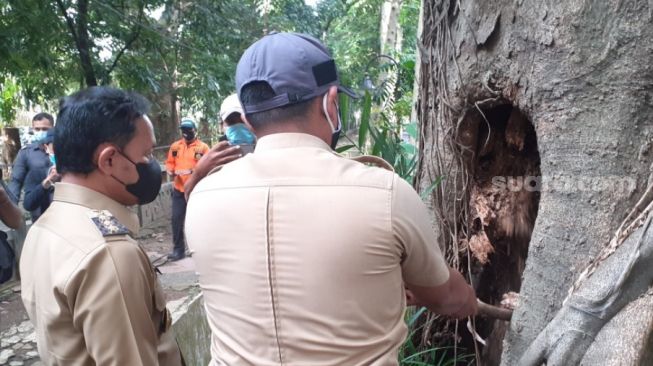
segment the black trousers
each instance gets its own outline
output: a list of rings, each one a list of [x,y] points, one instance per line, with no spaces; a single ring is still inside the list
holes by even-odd
[[[184,223],[185,221],[186,209],[187,203],[184,196],[184,193],[173,188],[172,197],[172,229],[174,249],[175,252],[180,251],[185,251]]]

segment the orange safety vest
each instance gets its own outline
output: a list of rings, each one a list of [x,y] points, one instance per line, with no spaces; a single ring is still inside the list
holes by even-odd
[[[198,139],[196,139],[189,144],[182,138],[171,145],[166,162],[166,169],[170,175],[170,173],[175,176],[174,181],[174,188],[180,192],[184,192],[184,185],[189,178],[197,162],[209,149],[208,145]]]

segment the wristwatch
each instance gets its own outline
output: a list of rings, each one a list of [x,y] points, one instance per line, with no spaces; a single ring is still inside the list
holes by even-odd
[[[48,190],[53,187],[53,182],[51,180],[47,179],[45,179],[42,183],[43,188],[46,188],[44,189]]]

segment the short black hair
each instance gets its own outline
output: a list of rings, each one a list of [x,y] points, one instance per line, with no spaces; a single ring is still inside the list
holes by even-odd
[[[37,114],[33,117],[32,122],[36,121],[40,121],[44,119],[46,119],[51,123],[49,124],[54,125],[54,119],[52,115],[48,113],[42,112]]]
[[[258,129],[265,124],[282,122],[290,120],[295,120],[301,117],[305,117],[309,111],[311,103],[314,99],[305,101],[280,107],[266,111],[254,113],[246,113],[246,117],[253,128]],[[261,81],[257,81],[246,84],[242,88],[240,98],[243,105],[251,105],[263,102],[276,96],[275,92],[267,82]]]
[[[60,174],[67,173],[77,173],[88,174],[95,170],[96,166],[92,161],[94,152],[100,144],[110,142],[122,149],[133,137],[136,129],[135,121],[148,113],[150,103],[138,93],[125,91],[109,87],[92,87],[80,91],[70,96],[61,99],[57,118],[58,122],[55,131],[54,146],[57,162],[57,169]]]
[[[230,126],[238,123],[242,123],[243,121],[240,113],[238,112],[233,112],[227,116],[223,122],[228,126]]]

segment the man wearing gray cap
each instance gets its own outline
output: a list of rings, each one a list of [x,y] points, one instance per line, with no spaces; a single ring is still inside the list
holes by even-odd
[[[338,92],[356,95],[340,85],[335,62],[327,50],[318,40],[302,34],[276,33],[262,38],[246,50],[237,67],[236,82],[246,119],[258,137],[256,151],[222,167],[199,182],[190,196],[186,224],[187,242],[196,253],[195,260],[204,294],[208,320],[213,333],[211,351],[213,365],[397,365],[398,349],[408,334],[403,318],[406,303],[405,288],[410,290],[418,302],[439,313],[459,317],[471,316],[476,313],[476,296],[461,275],[446,265],[433,234],[426,208],[412,187],[391,171],[346,159],[333,152],[341,127],[338,108]]]

